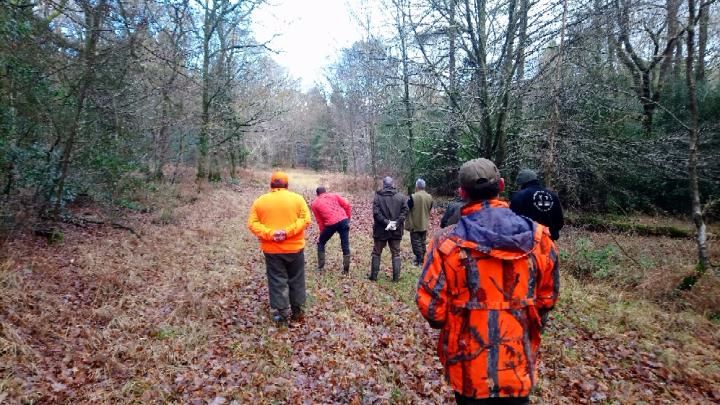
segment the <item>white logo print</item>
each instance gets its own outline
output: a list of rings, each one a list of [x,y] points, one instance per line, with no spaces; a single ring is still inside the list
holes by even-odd
[[[552,198],[551,194],[543,190],[538,190],[533,195],[533,204],[535,208],[539,211],[543,212],[547,212],[551,210],[554,204],[553,198]]]

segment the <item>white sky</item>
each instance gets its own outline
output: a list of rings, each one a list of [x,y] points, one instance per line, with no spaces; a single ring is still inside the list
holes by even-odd
[[[269,40],[275,34],[279,35],[271,42],[270,47],[280,53],[272,56],[279,64],[286,68],[292,76],[301,80],[302,90],[308,90],[316,82],[324,82],[324,67],[335,61],[340,49],[350,46],[354,42],[363,38],[362,30],[352,16],[350,11],[353,7],[349,3],[358,4],[363,0],[269,0],[270,4],[264,5],[253,13],[253,29],[259,41]]]

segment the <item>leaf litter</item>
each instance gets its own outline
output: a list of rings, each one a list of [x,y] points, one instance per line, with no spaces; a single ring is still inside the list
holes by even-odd
[[[139,214],[132,218],[142,239],[112,228],[64,229],[65,243],[52,246],[26,235],[12,241],[0,276],[0,397],[4,402],[75,403],[169,403],[211,404],[256,403],[444,403],[453,400],[434,352],[437,333],[428,327],[412,303],[418,269],[410,266],[409,242],[403,241],[404,271],[400,284],[389,283],[389,257],[382,258],[385,277],[375,284],[365,280],[372,241],[370,196],[353,196],[352,242],[352,275],[341,277],[339,245],[334,238],[328,246],[328,272],[316,273],[313,244],[318,232],[315,224],[309,229],[306,268],[309,296],[305,323],[277,328],[270,319],[263,259],[254,237],[244,228],[249,204],[263,190],[257,186],[247,189],[219,187],[176,209],[176,221],[164,225],[153,222],[149,214]],[[630,327],[618,333],[591,326],[595,309],[577,303],[576,294],[586,294],[606,306],[602,293],[570,283],[572,295],[564,294],[541,348],[540,383],[533,397],[541,403],[606,403],[665,402],[705,403],[720,401],[720,360],[716,328],[695,332],[712,338],[696,339],[690,330],[688,341],[637,332]],[[432,219],[435,229],[440,218],[436,211]]]

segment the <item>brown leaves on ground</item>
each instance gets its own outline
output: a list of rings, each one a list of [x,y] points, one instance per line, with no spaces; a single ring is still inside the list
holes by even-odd
[[[246,229],[247,210],[253,198],[264,191],[261,186],[211,189],[173,210],[173,221],[153,221],[153,214],[136,215],[131,222],[142,238],[106,227],[84,229],[67,226],[63,245],[51,246],[27,235],[10,242],[6,261],[0,265],[0,402],[81,403],[186,403],[209,404],[252,403],[440,403],[452,400],[435,354],[436,333],[428,328],[412,303],[419,268],[412,267],[408,240],[403,241],[404,267],[400,284],[389,283],[389,252],[384,254],[381,281],[373,284],[364,279],[369,267],[372,217],[369,194],[354,197],[351,242],[353,265],[349,278],[339,275],[341,256],[336,236],[328,246],[327,274],[314,272],[316,225],[309,229],[306,268],[309,295],[306,322],[288,328],[275,326],[270,319],[263,259],[255,239]],[[544,339],[541,383],[536,398],[546,403],[611,402],[673,402],[700,403],[720,400],[717,332],[704,323],[691,323],[695,330],[663,335],[657,328],[686,329],[690,324],[670,315],[653,329],[647,319],[638,320],[632,312],[643,308],[608,299],[598,289],[586,288],[569,279],[564,285],[563,300]],[[317,182],[308,177],[307,188]],[[437,229],[438,212],[432,218]]]

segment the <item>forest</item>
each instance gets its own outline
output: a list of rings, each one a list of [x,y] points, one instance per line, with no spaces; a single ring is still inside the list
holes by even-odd
[[[416,178],[423,178],[437,202],[431,221],[434,227],[458,185],[458,167],[478,156],[493,160],[508,183],[507,198],[519,187],[513,183],[520,169],[535,168],[546,186],[558,193],[566,211],[567,231],[559,243],[563,286],[560,308],[543,343],[542,383],[533,397],[541,403],[720,402],[720,247],[720,4],[712,0],[370,0],[346,2],[362,35],[326,65],[324,78],[308,89],[279,62],[275,36],[260,40],[252,24],[261,8],[283,7],[266,0],[0,0],[0,403],[296,403],[437,403],[451,400],[434,353],[431,333],[413,306],[419,270],[406,265],[400,284],[366,285],[372,226],[370,200],[382,177],[393,176],[403,192],[412,192]],[[312,201],[315,187],[324,185],[349,197],[353,205],[353,277],[308,274],[316,323],[301,330],[274,329],[267,317],[262,257],[244,223],[252,199],[263,191],[274,168],[290,172],[290,187]],[[319,233],[314,226],[307,231],[310,250]]]

